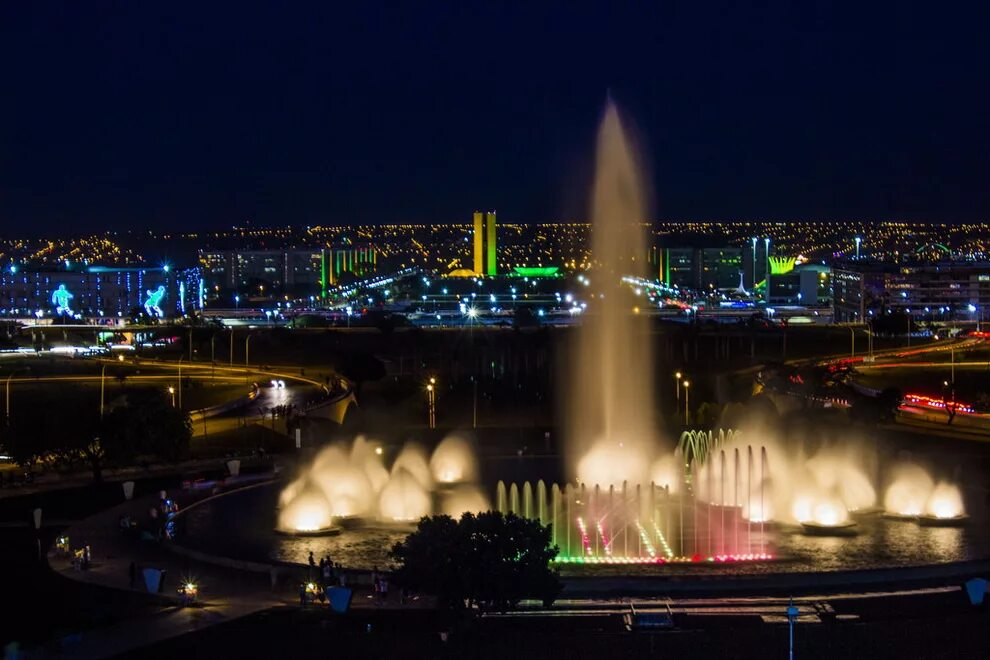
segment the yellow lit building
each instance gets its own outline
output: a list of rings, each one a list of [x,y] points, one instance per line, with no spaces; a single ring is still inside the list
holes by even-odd
[[[492,211],[487,212],[475,211],[473,215],[473,260],[474,272],[478,275],[484,275],[493,276],[497,275],[497,266],[496,213]]]

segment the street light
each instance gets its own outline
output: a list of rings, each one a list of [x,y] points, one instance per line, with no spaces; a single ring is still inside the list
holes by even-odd
[[[184,356],[180,356],[177,364],[178,368],[178,406],[180,410],[182,407],[182,392],[181,369],[181,363]]]
[[[105,374],[107,365],[105,364],[101,368],[100,391],[100,418],[103,419],[104,415],[104,404],[105,398],[104,394],[105,390]]]
[[[683,383],[685,394],[685,407],[684,411],[685,419],[685,426],[689,426],[689,390],[690,382],[686,380]]]
[[[431,429],[435,428],[435,419],[434,396],[434,386],[433,381],[435,380],[431,378],[431,382],[426,386],[428,402],[428,425]]]
[[[860,260],[860,248],[862,240],[862,236],[856,236],[854,240],[855,240],[855,256],[856,260]]]
[[[173,407],[175,407],[175,387],[171,385],[169,385],[167,389],[169,394],[171,395],[171,402]]]
[[[679,402],[679,394],[682,375],[681,371],[677,371],[674,375],[675,379],[676,397],[676,401]]]
[[[8,376],[6,380],[6,390],[5,394],[6,402],[6,425],[10,425],[11,412],[10,397],[10,386],[12,377],[22,371],[31,371],[30,367],[19,369],[14,369]]]
[[[248,334],[245,339],[245,367],[249,367],[249,343],[252,335]]]

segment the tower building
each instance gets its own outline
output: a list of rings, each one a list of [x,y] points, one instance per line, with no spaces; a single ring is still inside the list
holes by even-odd
[[[473,215],[473,270],[478,275],[484,275],[493,276],[497,275],[496,222],[496,213],[492,211],[487,212],[475,211]]]

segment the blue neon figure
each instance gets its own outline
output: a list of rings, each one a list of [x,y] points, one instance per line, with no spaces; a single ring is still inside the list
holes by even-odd
[[[52,292],[51,302],[56,305],[56,313],[60,315],[66,314],[71,315],[71,310],[69,302],[74,296],[71,292],[67,290],[65,284],[60,284],[56,290]]]
[[[163,317],[164,315],[162,310],[159,305],[165,294],[165,289],[164,285],[160,285],[156,291],[146,290],[148,298],[144,304],[146,312],[149,316]]]

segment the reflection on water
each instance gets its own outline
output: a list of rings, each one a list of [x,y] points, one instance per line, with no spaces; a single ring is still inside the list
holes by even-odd
[[[859,520],[859,535],[846,538],[813,537],[785,530],[774,532],[771,545],[780,560],[765,564],[727,564],[699,566],[598,566],[593,571],[601,574],[612,572],[654,574],[668,572],[751,573],[830,571],[932,564],[990,557],[990,537],[985,526],[976,521],[963,528],[920,527],[914,523],[867,517]],[[280,535],[273,531],[279,487],[275,484],[215,499],[192,509],[185,516],[182,544],[214,553],[241,559],[270,560],[304,563],[311,551],[318,557],[329,553],[334,561],[356,569],[388,566],[387,554],[392,545],[403,538],[410,528],[369,528],[346,530],[336,536],[307,538]],[[578,570],[568,565],[564,571]]]

